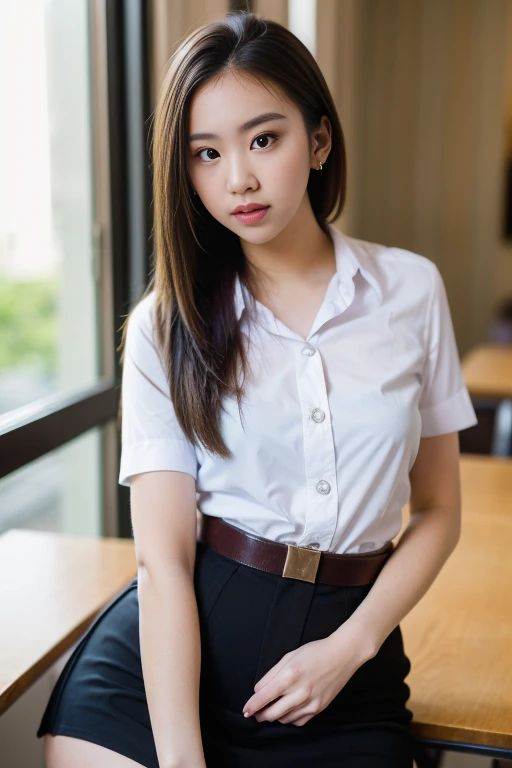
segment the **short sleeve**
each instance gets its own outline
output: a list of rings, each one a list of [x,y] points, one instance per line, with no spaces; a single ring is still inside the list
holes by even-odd
[[[121,430],[121,450],[119,480],[119,485],[130,486],[130,476],[139,473],[162,470],[175,470],[185,472],[197,478],[198,463],[194,446],[185,436],[177,420],[163,366],[154,339],[154,291],[140,301],[131,312],[127,326],[121,384],[122,411]]]
[[[477,418],[463,376],[446,291],[442,277],[436,265],[430,261],[431,271],[431,288],[426,320],[426,351],[419,402],[418,406],[422,422],[421,437],[429,437],[462,430],[477,424]]]

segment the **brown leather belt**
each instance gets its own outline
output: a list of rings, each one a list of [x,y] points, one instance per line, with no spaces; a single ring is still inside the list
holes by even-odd
[[[373,582],[393,550],[393,542],[389,542],[380,549],[368,553],[352,554],[336,554],[314,549],[275,542],[255,535],[249,534],[217,517],[201,514],[198,540],[215,551],[240,563],[261,570],[288,578],[293,578],[313,583],[317,582],[337,586],[362,586]]]

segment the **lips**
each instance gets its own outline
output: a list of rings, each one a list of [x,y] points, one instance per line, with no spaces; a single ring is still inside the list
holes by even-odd
[[[243,225],[252,225],[257,224],[263,220],[266,216],[271,206],[265,206],[256,208],[247,212],[240,212],[234,213],[235,218]]]
[[[259,205],[254,205],[252,206],[238,206],[234,211],[233,209],[232,214],[247,213],[249,213],[256,210],[260,210],[264,208],[267,208],[269,206]]]

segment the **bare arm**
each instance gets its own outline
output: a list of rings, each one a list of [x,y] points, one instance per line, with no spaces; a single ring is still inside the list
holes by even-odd
[[[199,717],[200,641],[198,612],[193,580],[196,546],[196,498],[195,479],[189,474],[177,471],[154,471],[131,476],[131,510],[138,570],[141,657],[145,689],[160,768],[205,768]]]

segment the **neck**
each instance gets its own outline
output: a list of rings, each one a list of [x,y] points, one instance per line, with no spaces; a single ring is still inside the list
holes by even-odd
[[[241,239],[241,244],[247,261],[252,294],[259,298],[266,291],[278,293],[282,287],[305,282],[323,282],[330,279],[336,270],[334,246],[330,236],[324,233],[315,218],[308,201],[310,215],[306,216],[299,210],[293,220],[273,240],[260,244],[250,243]]]

